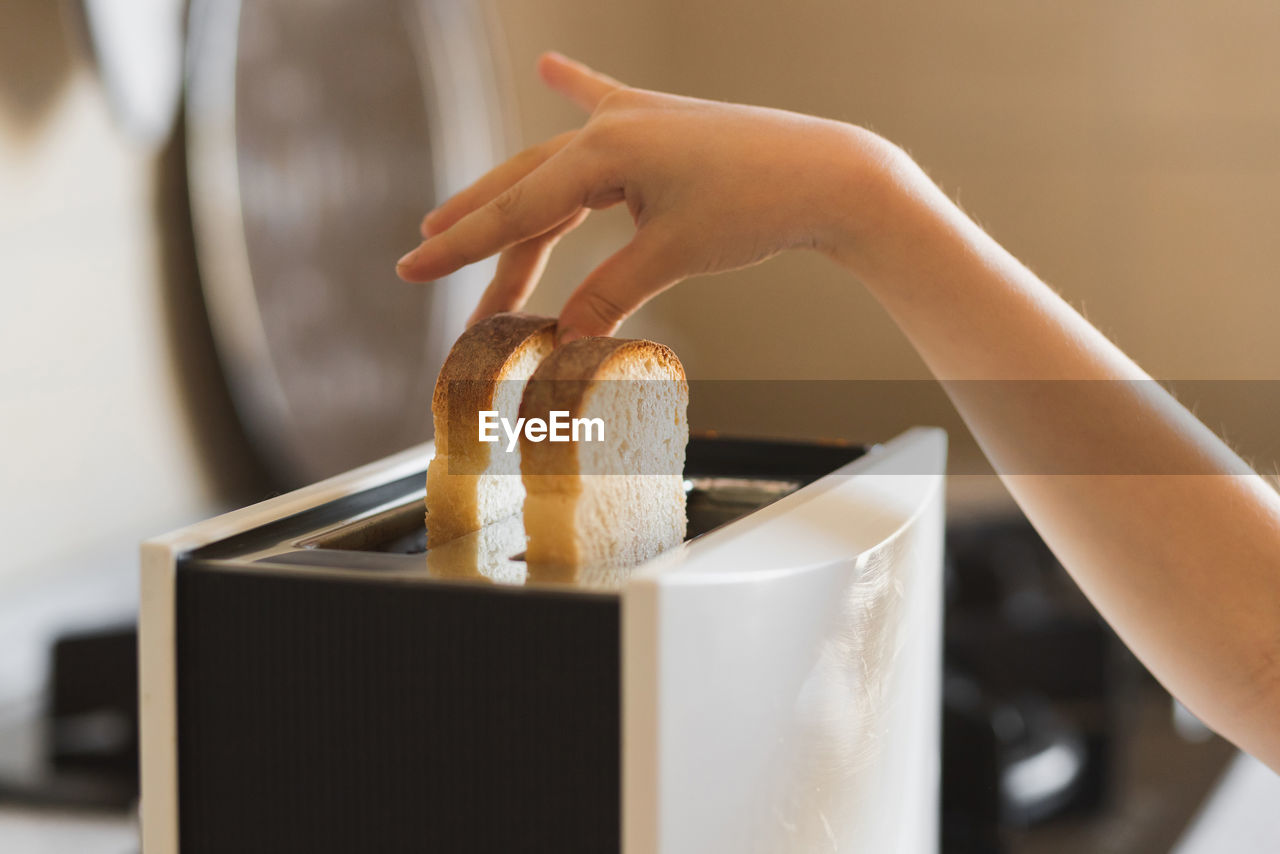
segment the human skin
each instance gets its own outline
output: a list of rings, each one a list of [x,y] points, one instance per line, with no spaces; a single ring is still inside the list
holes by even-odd
[[[406,280],[427,282],[501,251],[497,273],[472,317],[519,309],[530,295],[556,241],[594,209],[625,203],[637,226],[632,240],[588,275],[559,313],[558,340],[611,333],[646,300],[686,278],[749,266],[787,249],[818,250],[844,267],[881,302],[938,378],[1021,508],[1091,601],[1153,674],[1206,724],[1280,772],[1280,497],[1225,444],[1060,297],[967,217],[900,148],[860,127],[781,111],[700,100],[630,88],[564,57],[548,53],[538,64],[544,81],[591,114],[585,125],[514,157],[432,212],[422,221],[423,244],[400,260],[397,271]]]

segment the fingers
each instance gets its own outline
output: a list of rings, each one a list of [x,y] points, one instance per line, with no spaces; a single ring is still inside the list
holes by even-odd
[[[491,170],[466,189],[460,192],[423,218],[420,229],[424,239],[443,232],[461,218],[487,202],[531,172],[569,143],[578,132],[571,130],[524,151]],[[589,112],[594,111],[600,100],[624,85],[610,77],[557,53],[545,53],[539,60],[539,72],[549,86],[577,103]]]
[[[581,63],[554,52],[547,52],[540,57],[538,66],[539,74],[549,87],[572,100],[588,113],[593,112],[604,97],[614,91],[623,88],[623,84],[608,76],[596,71]]]
[[[552,250],[561,237],[583,222],[591,211],[584,208],[567,221],[546,234],[519,243],[505,250],[500,256],[494,278],[484,293],[468,321],[468,326],[490,315],[500,312],[520,310],[527,301],[541,277]]]
[[[579,161],[561,161],[566,153],[562,150],[526,176],[459,220],[448,229],[429,238],[397,263],[397,272],[404,280],[421,282],[434,280],[515,244],[545,233],[575,215],[587,203],[594,178]]]
[[[655,295],[677,283],[684,276],[673,262],[673,253],[665,251],[653,234],[642,230],[636,234],[632,241],[593,270],[569,298],[558,319],[557,345],[588,336],[611,335],[626,318]]]
[[[559,135],[519,153],[493,169],[426,215],[421,224],[420,230],[424,239],[443,232],[463,217],[489,201],[536,169],[573,139],[577,131],[571,131]]]

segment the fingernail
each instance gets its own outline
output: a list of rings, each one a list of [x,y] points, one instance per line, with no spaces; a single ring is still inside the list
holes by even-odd
[[[397,262],[397,268],[402,267],[410,263],[422,247],[421,243],[420,245],[402,256]]]

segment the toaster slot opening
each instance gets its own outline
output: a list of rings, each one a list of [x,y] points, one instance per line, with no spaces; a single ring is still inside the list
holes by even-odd
[[[688,526],[686,539],[692,539],[762,508],[795,491],[803,485],[800,481],[724,478],[686,479],[687,514]]]
[[[688,447],[685,487],[687,497],[688,539],[692,539],[749,514],[840,468],[866,452],[866,447],[841,443],[819,443],[725,438],[712,435],[694,435]],[[330,550],[418,555],[426,551],[424,492],[420,486],[390,502],[295,541],[294,546]],[[420,484],[422,476],[413,481]]]
[[[420,554],[426,551],[425,511],[420,493],[411,499],[332,528],[297,543],[301,547],[351,551],[408,554]],[[801,487],[803,482],[795,480],[753,479],[725,477],[707,477],[686,479],[688,529],[686,539],[692,539],[768,505]]]
[[[412,500],[404,502],[330,529],[297,543],[301,547],[352,551],[409,554],[425,553],[427,536],[423,498],[421,492]]]

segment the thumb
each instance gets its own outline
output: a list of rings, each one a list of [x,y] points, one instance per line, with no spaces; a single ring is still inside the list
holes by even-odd
[[[660,251],[651,237],[641,230],[633,240],[594,269],[568,299],[559,316],[556,340],[557,345],[588,336],[605,336],[613,334],[624,320],[651,298],[680,281],[683,276],[670,262],[670,253]]]

